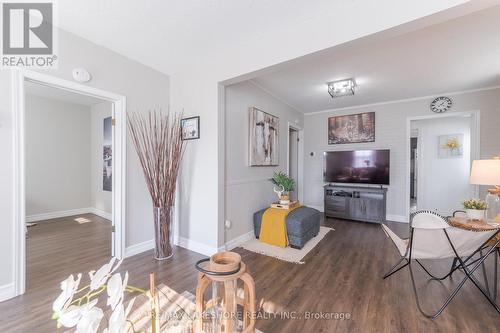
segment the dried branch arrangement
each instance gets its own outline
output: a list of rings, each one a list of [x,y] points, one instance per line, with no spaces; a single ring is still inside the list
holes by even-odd
[[[176,182],[184,149],[184,143],[181,130],[180,122],[182,118],[182,114],[165,114],[160,111],[150,111],[147,115],[139,113],[129,113],[127,117],[129,130],[144,173],[145,178],[153,203],[155,207],[168,207],[173,206],[176,186]]]
[[[155,210],[155,229],[157,241],[156,257],[160,259],[171,256],[170,231],[171,213],[175,198],[176,183],[184,150],[181,125],[182,114],[163,113],[154,109],[146,114],[138,113],[131,113],[127,115],[129,129],[135,149],[138,155],[143,171],[147,186],[151,196]],[[162,255],[162,249],[157,247],[165,247]]]

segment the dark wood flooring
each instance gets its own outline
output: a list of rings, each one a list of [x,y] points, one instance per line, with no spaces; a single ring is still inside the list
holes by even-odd
[[[256,282],[258,303],[263,309],[277,313],[276,317],[258,320],[257,327],[266,333],[285,332],[498,332],[500,317],[487,302],[476,288],[469,282],[441,316],[434,320],[425,319],[417,310],[409,279],[409,272],[405,269],[385,281],[382,276],[398,258],[394,248],[378,225],[372,224],[326,219],[325,224],[334,228],[306,258],[304,265],[288,263],[236,248],[250,268]],[[30,228],[28,246],[27,291],[25,295],[0,303],[0,332],[56,332],[55,323],[50,320],[52,302],[59,293],[59,282],[71,273],[84,272],[95,269],[108,260],[110,253],[110,224],[93,215],[84,215],[94,222],[83,224],[74,223],[74,218],[58,219]],[[148,272],[155,271],[159,281],[168,285],[178,292],[187,291],[194,292],[196,285],[196,272],[193,264],[203,256],[181,248],[176,248],[174,258],[164,262],[156,262],[151,251],[126,259],[121,267],[122,271],[128,270],[130,274],[130,284],[145,288],[148,284]],[[461,277],[461,273],[442,283],[427,281],[425,275],[416,267],[420,287],[427,309],[434,309]],[[304,319],[306,312],[320,314],[338,313],[343,314],[343,319]],[[404,237],[407,232],[407,224],[389,223],[392,228]],[[445,272],[450,264],[449,260],[431,266],[436,271]],[[488,258],[487,268],[491,273],[493,268],[493,258]],[[289,316],[302,318],[282,318],[279,313],[289,312]]]

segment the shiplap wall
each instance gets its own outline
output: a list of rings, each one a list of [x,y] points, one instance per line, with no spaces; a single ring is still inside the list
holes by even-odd
[[[332,150],[383,149],[391,149],[391,184],[388,190],[387,211],[388,219],[402,221],[406,220],[406,156],[409,152],[406,146],[406,123],[408,117],[430,115],[429,104],[433,98],[424,98],[422,99],[340,110],[327,111],[306,115],[304,120],[305,148],[304,175],[305,181],[304,196],[306,204],[319,207],[323,206],[322,152]],[[449,112],[471,111],[480,110],[480,150],[481,158],[487,158],[500,153],[500,88],[487,90],[450,95],[454,104]],[[333,145],[327,145],[327,118],[336,115],[351,114],[376,111],[376,141],[372,143]],[[446,193],[446,189],[441,189],[437,183],[435,188]],[[310,156],[310,152],[314,152],[314,156]]]

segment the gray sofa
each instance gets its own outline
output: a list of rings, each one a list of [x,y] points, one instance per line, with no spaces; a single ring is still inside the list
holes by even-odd
[[[318,210],[308,207],[300,207],[290,212],[286,218],[286,224],[289,243],[291,247],[300,249],[311,239],[317,235],[320,229],[320,213]],[[253,214],[254,230],[256,238],[259,238],[263,214],[267,208],[265,208]]]

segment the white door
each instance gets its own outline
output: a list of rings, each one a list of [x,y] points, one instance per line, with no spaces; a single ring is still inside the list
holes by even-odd
[[[115,191],[116,184],[115,179],[115,175],[117,175],[116,165],[117,165],[115,157],[115,121],[116,117],[115,112],[115,103],[111,103],[112,109],[112,127],[111,125],[112,131],[112,157],[113,155],[112,162],[112,174],[113,180],[112,187],[112,191]],[[115,210],[115,201],[113,198],[112,203],[111,220],[112,224],[111,247],[111,253],[112,257],[116,257],[115,250],[115,243],[116,231],[114,214]]]

